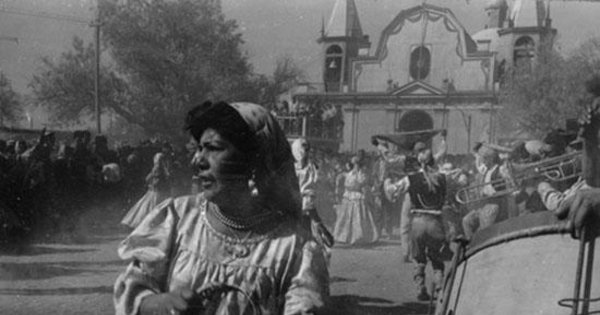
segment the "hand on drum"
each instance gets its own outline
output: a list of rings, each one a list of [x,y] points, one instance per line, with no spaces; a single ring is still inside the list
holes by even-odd
[[[563,203],[562,207],[557,212],[558,219],[569,219],[571,224],[572,232],[575,238],[580,238],[582,229],[584,225],[593,229],[596,236],[599,234],[600,220],[600,188],[587,188],[577,191],[573,198],[568,202]]]

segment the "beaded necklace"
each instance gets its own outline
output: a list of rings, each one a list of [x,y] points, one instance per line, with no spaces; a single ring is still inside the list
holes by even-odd
[[[276,214],[273,212],[269,211],[252,216],[248,218],[243,218],[226,214],[222,212],[219,207],[211,207],[213,213],[218,220],[224,225],[228,227],[236,230],[247,231],[255,228],[256,227],[260,226],[274,218]]]
[[[215,218],[231,232],[231,235],[237,239],[237,242],[233,244],[226,244],[224,248],[226,252],[230,254],[233,258],[238,259],[247,257],[251,252],[249,245],[244,243],[252,234],[253,230],[258,227],[264,226],[268,224],[276,222],[278,220],[274,220],[278,214],[270,211],[253,216],[249,218],[242,218],[235,216],[228,215],[222,212],[216,205],[210,208]],[[241,238],[236,234],[240,231],[246,232],[245,236]]]

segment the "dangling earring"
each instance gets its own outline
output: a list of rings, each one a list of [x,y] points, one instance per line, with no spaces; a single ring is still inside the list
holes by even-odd
[[[252,197],[257,197],[258,195],[258,191],[256,185],[255,176],[256,178],[255,171],[252,171],[252,174],[249,180],[248,181],[248,186]]]

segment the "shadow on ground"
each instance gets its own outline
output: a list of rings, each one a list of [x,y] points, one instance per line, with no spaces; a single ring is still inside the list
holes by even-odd
[[[0,252],[3,256],[20,256],[24,255],[29,256],[45,255],[50,254],[70,254],[88,252],[94,251],[94,249],[72,248],[59,248],[51,246],[40,245],[26,244],[2,244]]]
[[[56,277],[71,276],[83,273],[101,273],[106,272],[106,267],[110,265],[117,266],[124,266],[124,262],[120,260],[115,261],[79,262],[75,261],[55,262],[43,262],[25,263],[21,262],[7,263],[6,262],[0,263],[0,280],[8,280],[12,281],[25,280],[35,280],[48,279]]]
[[[391,301],[384,299],[352,295],[343,295],[339,296],[331,296],[331,302],[326,313],[332,315],[340,314],[349,315],[397,315],[424,314],[428,314],[429,308],[428,303],[420,303],[414,302],[404,303],[400,305],[395,304]]]
[[[336,249],[355,250],[355,249],[372,250],[379,250],[386,249],[390,246],[398,246],[400,249],[401,242],[399,238],[395,238],[393,239],[383,239],[371,244],[361,244],[353,245],[341,243],[336,243],[335,246]]]
[[[39,289],[0,289],[0,295],[12,295],[35,296],[49,296],[72,295],[95,294],[95,293],[108,294],[113,292],[113,286],[97,286],[95,287],[87,287],[65,288]]]

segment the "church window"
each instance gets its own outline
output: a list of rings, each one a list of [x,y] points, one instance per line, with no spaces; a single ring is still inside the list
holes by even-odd
[[[424,46],[419,46],[413,50],[410,56],[410,76],[415,80],[423,80],[427,78],[429,74],[431,66],[431,54],[428,48]]]
[[[535,55],[535,45],[534,41],[531,37],[527,36],[522,36],[516,40],[514,48],[514,63],[516,67],[524,67],[531,68],[531,62]]]

